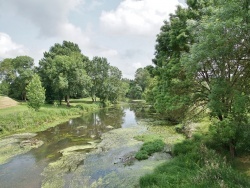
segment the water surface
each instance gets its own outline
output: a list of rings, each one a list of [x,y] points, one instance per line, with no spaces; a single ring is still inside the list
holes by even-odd
[[[39,132],[35,138],[44,142],[44,144],[40,147],[32,150],[25,154],[14,157],[9,163],[0,166],[0,188],[9,188],[13,187],[18,188],[32,188],[41,187],[43,177],[40,175],[48,164],[58,159],[61,155],[60,151],[71,146],[87,144],[92,141],[100,141],[101,134],[108,131],[112,128],[124,128],[137,126],[135,112],[128,107],[117,107],[115,108],[106,108],[94,113],[89,113],[81,117],[69,120],[68,122],[60,124],[43,132]],[[88,153],[88,150],[83,151]]]

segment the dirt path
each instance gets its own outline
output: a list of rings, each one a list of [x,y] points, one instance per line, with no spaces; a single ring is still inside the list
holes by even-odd
[[[18,104],[19,103],[14,100],[8,97],[4,96],[0,96],[0,109],[6,108],[18,105]]]

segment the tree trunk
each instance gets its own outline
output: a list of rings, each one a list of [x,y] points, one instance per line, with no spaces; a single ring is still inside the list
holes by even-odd
[[[218,114],[218,117],[221,122],[223,119],[223,118],[222,114]]]
[[[235,145],[232,139],[229,144],[230,153],[232,158],[236,157],[235,156]]]
[[[65,95],[65,99],[68,107],[70,107],[69,96],[68,94],[66,97]]]
[[[27,100],[26,93],[24,93],[24,100],[26,103]]]

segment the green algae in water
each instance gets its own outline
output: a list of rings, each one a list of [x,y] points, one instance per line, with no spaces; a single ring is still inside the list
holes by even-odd
[[[21,134],[16,134],[0,140],[0,165],[6,163],[14,157],[18,155],[26,153],[32,149],[36,147],[40,147],[43,143],[42,141],[38,141],[38,139],[34,144],[32,140],[31,140],[35,135],[36,137],[36,134],[30,133],[25,133]],[[23,141],[26,141],[26,144],[21,144],[25,142]]]

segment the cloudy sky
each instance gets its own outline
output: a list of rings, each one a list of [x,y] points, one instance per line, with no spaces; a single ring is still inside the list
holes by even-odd
[[[0,0],[0,60],[6,58],[13,58],[19,55],[28,55],[35,59],[36,66],[38,62],[43,56],[43,53],[56,43],[60,43],[64,40],[75,42],[80,46],[82,53],[92,59],[93,56],[97,56],[106,57],[111,65],[116,66],[123,72],[123,77],[132,79],[136,69],[150,64],[153,57],[156,36],[159,32],[164,20],[168,19],[168,15],[174,12],[177,5],[184,6],[184,0]]]

